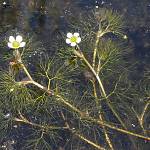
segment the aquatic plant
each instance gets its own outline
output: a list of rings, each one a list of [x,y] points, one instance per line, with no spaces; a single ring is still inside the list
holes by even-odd
[[[7,58],[6,60],[9,65],[8,69],[1,69],[0,76],[0,141],[2,143],[14,133],[20,138],[14,137],[16,141],[10,142],[16,146],[16,149],[23,149],[28,150],[35,149],[50,150],[63,149],[67,150],[74,149],[86,149],[91,150],[95,149],[104,150],[108,149],[115,150],[121,145],[124,150],[123,143],[131,143],[131,149],[137,149],[144,143],[150,141],[147,118],[149,113],[148,108],[150,103],[149,86],[149,71],[145,72],[144,76],[139,83],[130,79],[131,73],[135,66],[128,57],[131,53],[130,48],[127,48],[126,43],[127,36],[123,33],[124,23],[123,17],[111,10],[103,9],[90,14],[88,17],[82,16],[76,22],[74,18],[69,18],[70,29],[75,31],[74,35],[69,31],[68,35],[61,34],[54,44],[57,52],[55,57],[49,56],[46,51],[36,58],[30,62],[35,67],[31,69],[28,58],[32,53],[30,47],[34,47],[33,42],[29,39],[23,40],[21,36],[17,36],[16,39],[10,36],[8,46],[14,50],[7,50]],[[5,142],[4,148],[8,146]],[[25,40],[27,43],[20,43]],[[124,140],[122,144],[120,138]],[[80,35],[76,31],[80,31]],[[39,51],[42,52],[41,48]]]

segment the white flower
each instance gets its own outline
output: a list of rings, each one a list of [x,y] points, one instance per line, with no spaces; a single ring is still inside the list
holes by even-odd
[[[3,5],[6,5],[6,2],[4,0]]]
[[[75,34],[69,33],[67,33],[67,36],[66,43],[72,46],[73,47],[77,45],[77,44],[81,42],[81,37],[80,39],[79,33],[73,33]]]
[[[123,39],[128,39],[127,35],[125,35],[124,34]]]
[[[14,90],[14,88],[12,88],[11,87],[10,92],[13,92]]]
[[[18,37],[17,35],[15,39],[13,36],[10,36],[9,38],[8,47],[13,49],[17,49],[21,47],[24,47],[26,43],[21,41],[23,40],[22,36],[18,35]]]

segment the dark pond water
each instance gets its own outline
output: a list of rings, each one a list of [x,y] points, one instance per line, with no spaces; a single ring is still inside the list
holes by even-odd
[[[149,48],[150,44],[149,39],[150,15],[150,4],[149,0],[103,0],[75,0],[77,1],[71,0],[44,0],[40,1],[40,0],[35,1],[29,0],[9,0],[5,1],[1,0],[0,9],[0,26],[1,40],[7,34],[8,36],[11,29],[16,29],[25,33],[29,32],[33,32],[33,33],[38,35],[39,37],[44,43],[46,47],[49,47],[50,42],[48,42],[51,36],[56,31],[60,31],[67,32],[67,16],[73,15],[94,9],[97,7],[104,7],[113,8],[113,9],[121,12],[125,16],[127,24],[126,30],[135,49],[136,56],[144,59],[149,53]]]
[[[42,42],[44,47],[51,53],[53,53],[53,47],[51,46],[53,42],[54,35],[59,32],[66,33],[68,29],[67,22],[67,16],[77,16],[81,13],[87,12],[93,10],[97,8],[101,8],[105,7],[114,9],[123,14],[127,25],[125,29],[129,39],[128,43],[132,45],[134,52],[134,59],[138,61],[137,68],[137,73],[141,73],[144,69],[144,67],[150,64],[150,4],[150,0],[0,0],[0,42],[7,38],[10,34],[12,30],[16,30],[16,31],[26,35],[31,34],[36,36],[38,40]],[[9,139],[2,145],[7,145],[8,150],[14,150],[13,143],[12,141],[23,137],[16,137],[14,132],[10,139]],[[118,148],[118,150],[124,149],[128,149],[129,143],[123,143],[122,148]],[[139,150],[148,150],[148,146],[145,148],[139,148]],[[122,138],[122,136],[119,137]]]

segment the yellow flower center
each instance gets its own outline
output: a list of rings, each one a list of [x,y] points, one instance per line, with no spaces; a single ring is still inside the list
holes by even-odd
[[[13,48],[15,48],[15,49],[19,48],[20,44],[19,42],[15,41],[12,43]]]
[[[70,39],[70,40],[73,44],[74,41],[76,44],[77,40],[77,37],[76,36],[72,36]]]

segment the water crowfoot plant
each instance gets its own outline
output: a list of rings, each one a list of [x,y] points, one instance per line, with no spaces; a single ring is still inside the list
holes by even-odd
[[[36,62],[33,61],[34,67],[33,71],[27,63],[26,49],[31,43],[25,40],[19,35],[15,38],[11,36],[9,38],[8,47],[14,50],[9,64],[10,70],[0,70],[0,119],[1,123],[0,128],[1,143],[5,143],[5,139],[9,139],[10,135],[14,132],[21,138],[15,140],[16,149],[20,149],[29,150],[33,149],[52,150],[58,150],[62,149],[69,150],[78,150],[82,149],[95,150],[93,149],[104,150],[111,149],[111,150],[126,149],[121,145],[126,142],[131,144],[130,149],[137,149],[142,145],[143,141],[148,142],[150,139],[147,124],[145,117],[148,112],[149,102],[149,87],[146,86],[142,96],[147,98],[146,103],[140,113],[135,115],[136,110],[133,101],[138,99],[139,94],[135,85],[128,78],[128,70],[127,65],[124,61],[125,56],[128,55],[122,45],[116,44],[122,40],[125,35],[122,31],[123,23],[122,17],[118,14],[110,10],[102,9],[91,17],[93,20],[88,21],[80,19],[81,23],[74,24],[75,29],[79,27],[82,34],[76,33],[67,33],[66,38],[62,37],[56,42],[57,57],[52,58],[46,54],[36,58]],[[135,122],[139,121],[138,130],[131,126]],[[18,72],[15,74],[13,68],[19,66]],[[120,136],[124,141],[121,143]],[[24,134],[23,138],[19,133]],[[14,130],[13,126],[18,126]],[[147,75],[145,80],[148,80]],[[21,47],[24,47],[23,51]],[[130,104],[132,101],[132,107]]]

